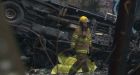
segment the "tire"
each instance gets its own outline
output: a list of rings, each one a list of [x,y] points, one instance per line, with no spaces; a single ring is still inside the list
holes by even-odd
[[[18,24],[16,23],[21,23],[23,21],[24,17],[24,13],[23,9],[18,3],[11,1],[6,1],[2,3],[4,9],[4,13],[5,17],[9,23]]]

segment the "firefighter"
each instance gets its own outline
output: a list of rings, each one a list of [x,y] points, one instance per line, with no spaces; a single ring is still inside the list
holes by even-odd
[[[77,71],[81,68],[82,68],[82,72],[87,73],[89,72],[89,68],[87,62],[89,59],[88,60],[89,47],[91,47],[91,43],[92,39],[90,29],[88,23],[89,20],[88,19],[86,16],[81,16],[79,20],[79,27],[76,28],[72,36],[72,41],[71,46],[75,51],[76,49],[76,57],[77,61],[73,64],[69,71],[69,74],[67,75],[75,75]]]

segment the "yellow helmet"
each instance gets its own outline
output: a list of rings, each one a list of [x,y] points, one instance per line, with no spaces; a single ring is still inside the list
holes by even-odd
[[[81,16],[79,21],[83,23],[85,23],[89,22],[88,18],[85,16]]]

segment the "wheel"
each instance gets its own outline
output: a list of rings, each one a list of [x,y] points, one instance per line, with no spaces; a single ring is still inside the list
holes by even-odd
[[[24,18],[24,13],[23,9],[18,3],[11,1],[6,1],[2,3],[4,10],[4,15],[6,19],[7,19],[9,23],[20,23]]]

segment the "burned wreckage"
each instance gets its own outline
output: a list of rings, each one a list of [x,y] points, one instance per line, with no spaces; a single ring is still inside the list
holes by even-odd
[[[99,63],[106,63],[109,58],[109,54],[112,52],[112,48],[111,48],[113,41],[114,32],[115,28],[116,16],[108,14],[106,16],[102,16],[97,14],[82,10],[73,6],[65,6],[54,3],[49,1],[41,0],[2,0],[2,4],[4,7],[4,13],[5,17],[10,24],[11,22],[11,25],[14,30],[18,42],[19,48],[20,46],[22,56],[21,57],[25,63],[29,68],[48,68],[50,69],[55,66],[58,62],[57,56],[59,53],[63,53],[67,56],[73,55],[75,53],[74,51],[70,49],[71,37],[73,30],[78,24],[78,20],[81,15],[87,15],[90,20],[90,27],[93,34],[92,33],[93,39],[93,47],[99,49],[95,51],[95,52],[91,50],[89,57],[94,61],[95,60],[96,61],[100,60]],[[138,59],[140,56],[136,53],[140,52],[138,47],[139,43],[138,44],[139,39],[138,35],[135,37],[131,37],[133,38],[131,44],[131,49],[128,60],[130,64],[134,64],[140,62]]]

